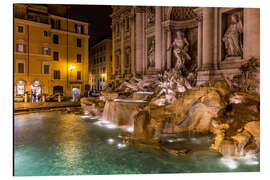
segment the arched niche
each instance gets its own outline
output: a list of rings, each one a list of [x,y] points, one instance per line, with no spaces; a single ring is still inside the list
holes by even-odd
[[[185,35],[189,43],[189,53],[192,59],[192,61],[196,63],[197,59],[198,28],[198,18],[197,14],[193,11],[197,7],[166,7],[165,11],[165,19],[164,26],[166,33],[167,31],[167,45],[168,47],[168,43],[172,43],[176,36],[176,31],[181,30]],[[171,55],[167,55],[167,63],[169,61],[170,61],[171,67],[174,67],[176,59],[175,58],[173,54],[171,52]],[[169,57],[171,59],[169,60],[168,59]],[[170,37],[170,39],[168,39],[168,37]],[[169,32],[170,36],[168,34]]]

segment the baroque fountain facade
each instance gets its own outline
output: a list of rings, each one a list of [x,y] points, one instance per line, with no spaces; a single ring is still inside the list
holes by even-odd
[[[80,101],[85,113],[94,116],[98,116],[102,125],[110,124],[125,130],[119,135],[123,138],[123,142],[128,145],[139,145],[167,151],[176,155],[183,155],[189,153],[190,149],[170,148],[162,144],[162,137],[167,135],[190,134],[213,137],[213,143],[209,146],[209,150],[218,152],[225,156],[242,156],[259,153],[260,147],[260,115],[259,70],[260,61],[259,50],[259,9],[245,8],[208,8],[174,7],[143,7],[117,6],[113,9],[112,19],[113,25],[113,76],[100,98],[85,98]]]

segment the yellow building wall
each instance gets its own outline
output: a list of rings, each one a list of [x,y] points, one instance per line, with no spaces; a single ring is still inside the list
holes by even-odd
[[[57,30],[53,29],[48,25],[30,21],[15,18],[14,23],[14,90],[16,94],[16,82],[21,80],[26,82],[25,87],[25,91],[31,92],[30,86],[33,81],[41,81],[42,93],[50,95],[53,93],[53,86],[63,86],[64,95],[68,96],[72,96],[72,87],[80,87],[81,95],[83,95],[85,88],[85,84],[89,84],[88,71],[88,42],[89,36],[86,35],[88,26],[84,24],[84,35],[72,33],[68,33],[68,38],[65,26],[67,25],[65,18],[60,17],[61,23],[61,30]],[[26,53],[16,53],[16,45],[17,41],[23,41],[26,46]],[[25,64],[25,69],[24,74],[18,73],[17,61],[18,62],[23,60]],[[43,73],[43,63],[50,63],[50,74],[47,75]],[[54,74],[54,70],[60,70],[60,80],[55,80],[53,76]],[[43,55],[43,47],[47,45],[50,49],[50,55]],[[54,62],[53,58],[53,51],[59,51],[59,60]],[[57,34],[59,37],[59,44],[53,44],[53,34]],[[24,33],[18,33],[17,28],[18,24],[24,26]],[[77,37],[81,39],[82,44],[81,48],[76,47],[77,41]],[[77,54],[82,54],[82,63],[77,63]],[[69,31],[75,32],[74,27],[74,22],[73,24],[69,22]],[[50,37],[43,37],[43,30],[50,32]],[[81,71],[81,80],[77,82],[77,71]],[[76,66],[74,70],[70,71],[70,65]],[[28,49],[28,41],[30,41]],[[27,38],[29,33],[29,39]],[[66,54],[68,49],[68,55]],[[75,83],[80,82],[82,83]]]

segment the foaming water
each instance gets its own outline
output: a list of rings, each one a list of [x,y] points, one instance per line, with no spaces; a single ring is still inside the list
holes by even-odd
[[[233,158],[221,157],[219,154],[208,151],[206,146],[209,144],[207,138],[198,138],[201,146],[205,147],[195,151],[189,155],[177,157],[166,152],[155,149],[124,145],[119,135],[122,130],[118,128],[109,128],[97,125],[97,121],[93,121],[79,115],[55,111],[53,112],[47,112],[16,115],[14,121],[14,170],[15,176],[76,175],[99,174],[130,174],[175,173],[224,172],[247,172],[260,170],[259,155],[240,158]],[[199,146],[194,138],[193,142],[190,138],[181,137],[171,138],[174,142],[164,142],[181,148],[186,145],[189,147]]]
[[[120,102],[133,103],[144,103],[147,102],[143,100],[139,100],[127,99],[115,99],[112,101],[116,102]]]

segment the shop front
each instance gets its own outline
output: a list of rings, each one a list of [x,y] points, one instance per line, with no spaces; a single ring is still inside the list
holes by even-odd
[[[31,85],[31,101],[34,102],[40,102],[41,100],[42,91],[42,87],[40,81],[33,81]]]
[[[25,85],[26,85],[25,81],[19,80],[21,81],[17,81],[16,83],[16,87],[15,94],[18,95],[24,95],[25,93]]]

